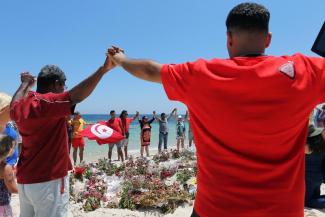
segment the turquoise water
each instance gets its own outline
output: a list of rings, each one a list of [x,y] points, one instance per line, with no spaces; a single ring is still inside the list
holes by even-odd
[[[140,133],[140,129],[139,122],[136,120],[131,123],[129,131],[130,133],[128,149],[131,151],[140,149],[140,141],[139,137]],[[106,145],[99,146],[95,141],[91,141],[85,138],[86,145],[85,150],[85,156],[93,155],[92,156],[96,155],[101,156],[107,153],[109,147]],[[159,125],[157,121],[155,121],[150,125],[152,126],[151,135],[151,142],[150,149],[158,149],[159,135]],[[176,144],[176,122],[174,118],[169,119],[169,130],[168,143],[168,147],[175,146]],[[94,114],[88,115],[90,114],[86,114],[81,117],[88,123],[95,123],[102,120],[109,120],[109,115]],[[186,121],[186,137],[188,134],[188,124]],[[152,118],[152,114],[145,115],[150,119]],[[129,117],[133,117],[135,115],[129,115]],[[186,144],[189,142],[186,140]],[[140,114],[140,119],[142,116]]]

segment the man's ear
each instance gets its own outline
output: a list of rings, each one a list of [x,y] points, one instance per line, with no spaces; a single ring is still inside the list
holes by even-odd
[[[270,46],[272,38],[272,33],[270,32],[268,32],[266,41],[265,48],[268,48]]]
[[[229,31],[227,31],[227,45],[228,47],[232,47],[233,43],[233,36],[231,32]]]
[[[57,93],[61,93],[62,91],[62,83],[58,80],[56,80],[53,85],[54,91]]]

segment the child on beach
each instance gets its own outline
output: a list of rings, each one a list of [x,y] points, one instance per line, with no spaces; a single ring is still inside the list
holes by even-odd
[[[324,139],[322,135],[322,129],[316,128],[311,124],[309,127],[309,134],[307,139],[307,143],[305,149],[305,168],[306,166],[305,177],[306,188],[305,197],[305,206],[307,207],[320,209],[325,208],[325,195],[320,195],[320,187],[324,180],[325,164],[324,166],[325,160],[325,143]]]
[[[148,121],[148,117],[143,115],[142,120],[139,120],[141,130],[140,133],[141,150],[140,148],[141,157],[143,158],[143,154],[145,148],[146,156],[149,157],[149,148],[151,136],[151,123],[155,120],[154,116],[151,120]]]
[[[14,150],[14,145],[15,141],[9,136],[3,135],[5,134],[0,134],[0,216],[3,217],[11,217],[13,216],[12,211],[10,204],[11,196],[12,193],[18,193],[16,181],[15,181],[13,169],[11,165],[7,164],[6,159],[9,156],[13,154]]]

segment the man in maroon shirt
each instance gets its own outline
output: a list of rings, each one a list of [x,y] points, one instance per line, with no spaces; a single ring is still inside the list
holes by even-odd
[[[17,167],[17,177],[19,192],[21,213],[24,217],[35,216],[45,216],[50,217],[67,216],[69,196],[69,188],[67,175],[72,166],[69,158],[68,143],[68,137],[66,127],[66,118],[73,113],[76,104],[82,101],[90,95],[105,73],[115,66],[107,56],[105,63],[93,74],[70,90],[65,92],[65,84],[66,78],[64,72],[58,67],[54,65],[47,65],[42,68],[37,78],[37,92],[29,91],[35,82],[35,78],[28,73],[23,73],[21,76],[22,83],[16,92],[10,105],[11,113],[11,117],[17,124],[23,140],[22,150]]]

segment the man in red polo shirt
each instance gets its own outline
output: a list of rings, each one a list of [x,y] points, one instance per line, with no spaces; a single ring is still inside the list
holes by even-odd
[[[315,105],[325,101],[325,59],[309,57],[299,54],[278,57],[265,55],[265,49],[270,45],[271,35],[268,30],[270,13],[264,6],[253,3],[242,3],[232,9],[227,18],[227,46],[230,58],[226,59],[199,60],[182,64],[162,65],[153,61],[128,59],[122,50],[114,46],[109,51],[113,61],[135,76],[148,81],[162,83],[169,98],[184,103],[189,109],[195,142],[197,146],[198,172],[198,190],[194,207],[193,216],[230,217],[304,217],[304,147],[308,129],[308,117]]]
[[[121,122],[120,118],[116,118],[116,112],[113,110],[111,110],[110,113],[110,118],[107,122],[107,126],[120,133],[121,135],[122,133],[121,127]],[[121,142],[117,142],[119,143],[113,144],[115,143],[109,144],[109,149],[108,154],[109,164],[111,161],[112,156],[112,152],[114,145],[118,146],[117,147],[118,159],[121,159],[123,163],[124,159],[122,149],[122,144]]]
[[[114,66],[107,56],[105,63],[93,74],[69,91],[64,92],[66,78],[64,72],[58,67],[54,65],[48,65],[42,68],[37,78],[37,92],[29,91],[35,82],[35,78],[28,73],[22,73],[21,78],[22,82],[14,96],[10,106],[11,112],[11,118],[17,123],[23,142],[22,150],[17,167],[17,177],[20,202],[20,213],[25,217],[41,216],[54,217],[67,216],[69,196],[69,187],[67,175],[72,166],[69,158],[68,143],[68,138],[66,126],[66,118],[73,113],[75,105],[88,97],[106,72]]]

